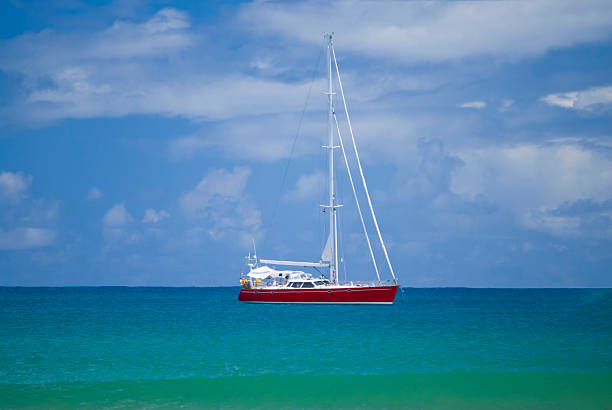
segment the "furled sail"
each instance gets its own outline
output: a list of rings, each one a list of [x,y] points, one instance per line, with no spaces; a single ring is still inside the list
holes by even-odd
[[[321,261],[330,262],[332,261],[332,242],[333,244],[332,238],[332,234],[330,233],[323,251],[321,257]]]

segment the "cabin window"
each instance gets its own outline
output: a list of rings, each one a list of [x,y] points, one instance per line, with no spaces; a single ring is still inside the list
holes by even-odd
[[[315,287],[313,283],[311,282],[304,282],[302,286],[302,288],[311,288]]]
[[[291,286],[294,288],[300,288],[301,286],[301,282],[293,282]]]
[[[324,284],[324,282],[322,281],[317,281],[314,283],[318,286],[320,286]]]

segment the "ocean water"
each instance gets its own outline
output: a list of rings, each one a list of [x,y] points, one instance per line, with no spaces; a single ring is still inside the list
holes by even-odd
[[[106,287],[98,288],[0,288],[0,408],[436,408],[612,408],[612,289],[563,289],[521,290],[448,288],[440,289],[405,289],[391,306],[313,305],[268,305],[244,304],[237,301],[238,288],[140,288]]]

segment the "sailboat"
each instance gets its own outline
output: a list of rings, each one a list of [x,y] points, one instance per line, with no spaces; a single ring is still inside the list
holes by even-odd
[[[248,256],[249,273],[241,279],[241,288],[238,298],[242,302],[261,303],[381,304],[390,304],[394,302],[399,285],[391,264],[374,211],[359,156],[351,124],[331,34],[326,34],[327,51],[328,115],[328,145],[323,147],[329,150],[329,203],[320,206],[329,216],[329,234],[319,262],[306,262],[268,259],[258,259],[255,248],[253,256]],[[349,281],[340,282],[338,271],[339,260],[338,249],[338,231],[337,214],[342,205],[337,202],[334,172],[335,149],[341,150],[375,273],[378,281],[365,283]],[[359,201],[334,106],[333,74],[336,74],[340,93],[362,186],[367,200],[368,209],[390,272],[392,280],[382,281]],[[295,267],[314,268],[320,275],[318,276],[299,270]]]

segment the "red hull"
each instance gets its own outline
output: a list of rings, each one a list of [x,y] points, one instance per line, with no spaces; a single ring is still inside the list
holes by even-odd
[[[398,287],[398,285],[390,285],[388,286],[364,287],[345,287],[337,288],[291,289],[287,288],[279,289],[252,289],[242,288],[237,299],[244,302],[261,303],[315,303],[330,304],[334,303],[357,304],[392,304],[395,298]]]

